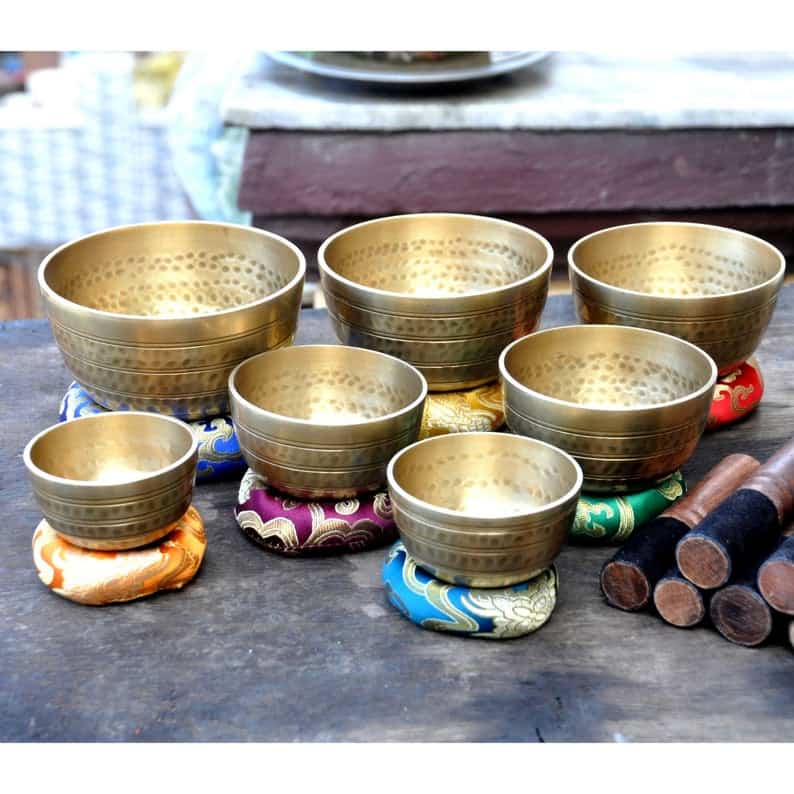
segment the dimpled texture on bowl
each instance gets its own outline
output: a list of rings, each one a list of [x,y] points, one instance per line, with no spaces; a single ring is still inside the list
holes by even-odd
[[[548,566],[557,555],[572,525],[582,481],[581,469],[569,456],[546,444],[523,437],[497,433],[462,433],[435,437],[416,443],[395,457],[388,469],[389,491],[397,527],[408,552],[424,568],[443,581],[477,587],[502,587],[528,580]]]
[[[61,535],[76,545],[93,549],[118,550],[139,547],[163,537],[191,505],[197,461],[197,445],[188,426],[176,420],[151,414],[126,412],[92,415],[53,426],[35,437],[25,450],[24,457],[35,498],[48,523]]]
[[[341,342],[394,355],[416,366],[427,379],[431,392],[467,389],[496,378],[498,356],[506,344],[536,328],[547,297],[553,252],[545,239],[527,228],[493,218],[457,214],[429,213],[383,218],[349,227],[324,241],[319,253],[321,282],[335,330]]]
[[[232,415],[241,449],[249,466],[271,486],[300,498],[343,498],[378,489],[385,483],[385,468],[392,455],[418,438],[427,386],[418,370],[395,358],[368,350],[334,345],[306,345],[268,352],[242,363],[230,376]]]
[[[615,326],[584,325],[556,328],[538,332],[515,342],[503,352],[500,362],[507,424],[513,432],[547,441],[574,456],[584,470],[584,491],[607,492],[641,490],[671,474],[690,458],[705,428],[716,378],[716,366],[706,353],[678,338],[644,329]]]
[[[53,333],[68,368],[93,399],[105,408],[146,410],[192,420],[229,413],[227,378],[238,362],[263,351],[290,344],[296,329],[306,263],[296,247],[278,236],[252,228],[196,221],[146,224],[117,228],[84,237],[57,249],[44,260],[39,271],[39,282]]]
[[[785,261],[780,251],[759,238],[729,228],[687,223],[640,223],[602,230],[579,240],[569,251],[569,269],[577,311],[582,322],[638,326],[671,334],[695,343],[713,357],[721,375],[744,362],[755,350],[770,321],[785,272]]]

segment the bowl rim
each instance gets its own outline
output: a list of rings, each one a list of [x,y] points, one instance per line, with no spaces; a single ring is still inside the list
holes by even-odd
[[[640,411],[653,411],[664,408],[673,407],[702,397],[705,393],[713,391],[717,379],[718,369],[714,359],[702,349],[688,341],[672,335],[649,329],[633,326],[598,324],[570,324],[540,330],[515,340],[505,347],[499,357],[498,365],[500,377],[516,389],[561,407],[616,414],[635,415]],[[698,354],[704,357],[709,366],[711,373],[706,383],[698,389],[683,396],[664,402],[625,407],[617,406],[606,406],[589,403],[581,403],[564,400],[535,390],[518,381],[507,369],[506,358],[512,349],[529,338],[570,329],[620,329],[619,333],[634,333],[649,334],[664,337],[692,349]],[[603,333],[598,330],[594,333]]]
[[[102,488],[126,486],[141,484],[177,470],[197,454],[198,442],[191,429],[186,423],[173,417],[146,411],[109,411],[102,413],[85,416],[54,424],[37,433],[26,445],[23,452],[23,461],[29,472],[49,483],[77,487]],[[61,477],[46,471],[33,462],[31,455],[34,446],[40,439],[62,427],[79,422],[100,421],[108,421],[108,417],[118,417],[120,416],[142,416],[175,424],[188,433],[191,440],[190,449],[174,462],[151,472],[117,482],[110,483],[99,480],[85,480]]]
[[[518,520],[534,516],[559,507],[581,492],[584,476],[581,466],[569,453],[547,442],[518,434],[493,431],[468,431],[463,433],[445,434],[425,438],[405,447],[393,456],[387,466],[387,487],[392,489],[404,500],[420,507],[450,518],[464,518],[471,521],[487,523],[495,521],[504,521],[508,519]],[[574,485],[562,496],[548,503],[516,513],[484,516],[467,511],[454,510],[437,505],[415,496],[406,491],[396,480],[394,473],[395,466],[401,457],[420,445],[438,443],[451,437],[480,436],[495,436],[501,439],[519,439],[519,443],[546,447],[569,461],[573,466],[576,477]]]
[[[306,344],[302,345],[291,345],[262,352],[240,362],[231,372],[228,379],[228,389],[232,407],[236,402],[263,414],[270,419],[304,428],[319,427],[330,429],[338,429],[346,427],[362,427],[390,420],[412,412],[423,403],[428,393],[428,383],[423,374],[413,365],[394,356],[366,348],[334,344]],[[408,369],[420,379],[420,395],[409,404],[393,412],[372,418],[335,424],[313,420],[302,419],[275,412],[262,407],[242,396],[236,386],[235,381],[238,371],[250,362],[271,354],[289,355],[284,351],[307,348],[314,349],[343,349],[387,359]]]
[[[651,221],[637,223],[623,224],[599,229],[576,240],[569,248],[567,258],[569,269],[579,278],[593,285],[615,291],[620,294],[633,297],[638,297],[670,302],[716,301],[721,299],[749,294],[755,291],[760,291],[772,285],[786,274],[786,261],[784,255],[778,248],[762,238],[733,228],[710,224],[681,221]],[[622,229],[654,226],[679,227],[714,230],[749,239],[765,247],[778,259],[779,265],[777,272],[764,282],[739,290],[724,292],[714,295],[658,295],[654,293],[628,289],[594,277],[584,271],[575,261],[576,249],[592,238]]]
[[[324,275],[337,281],[352,289],[364,290],[374,295],[390,298],[399,298],[420,301],[437,302],[488,296],[495,296],[531,282],[549,273],[553,265],[554,251],[548,240],[537,232],[529,227],[499,218],[471,213],[437,212],[398,214],[379,217],[348,226],[336,232],[325,239],[318,250],[317,258],[320,275]],[[473,219],[511,228],[527,235],[541,243],[546,253],[543,263],[531,274],[508,284],[491,289],[447,295],[421,295],[380,289],[348,279],[333,268],[326,260],[326,250],[336,240],[347,233],[365,227],[400,220],[417,218],[428,219],[441,218],[464,219]]]
[[[171,220],[126,224],[107,228],[84,235],[62,244],[46,255],[37,269],[37,280],[40,290],[47,298],[61,308],[86,314],[91,317],[144,322],[150,324],[167,322],[192,321],[199,321],[222,317],[257,306],[286,294],[305,278],[306,268],[306,259],[298,247],[284,237],[268,231],[251,226],[193,219],[195,220]],[[66,298],[59,293],[47,282],[45,272],[49,264],[62,252],[68,248],[88,240],[121,231],[162,226],[184,226],[182,225],[224,228],[250,232],[270,239],[283,245],[298,257],[298,271],[287,284],[274,292],[253,301],[217,311],[180,315],[144,315],[105,311],[84,305]]]

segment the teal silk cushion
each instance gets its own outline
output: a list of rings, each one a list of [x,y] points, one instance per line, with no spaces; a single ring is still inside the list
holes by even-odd
[[[549,620],[556,604],[558,585],[558,575],[553,565],[529,581],[506,588],[473,588],[445,583],[435,578],[416,564],[408,554],[402,542],[398,541],[388,550],[382,569],[382,577],[388,601],[407,618],[422,628],[466,636],[494,639],[506,639],[518,637],[534,632]]]
[[[652,488],[639,492],[611,495],[581,493],[577,507],[575,519],[569,534],[569,541],[574,542],[616,544],[623,544],[633,532],[651,521],[686,493],[686,484],[680,472],[675,473]]]

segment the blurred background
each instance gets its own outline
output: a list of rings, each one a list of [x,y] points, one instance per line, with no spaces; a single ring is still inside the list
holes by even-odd
[[[389,52],[0,52],[0,320],[42,316],[34,272],[43,255],[63,242],[112,226],[156,220],[196,218],[256,225],[286,236],[305,251],[309,265],[305,305],[320,305],[315,251],[326,236],[353,222],[387,214],[437,210],[495,215],[531,226],[549,239],[556,251],[553,291],[568,290],[565,259],[568,246],[580,236],[605,226],[644,220],[691,220],[730,226],[765,237],[789,256],[794,248],[794,55],[773,53],[630,57],[578,52]]]

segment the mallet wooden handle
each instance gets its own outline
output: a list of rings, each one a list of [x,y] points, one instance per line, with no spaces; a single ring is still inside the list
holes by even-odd
[[[722,636],[734,643],[750,647],[758,645],[768,638],[774,628],[775,616],[756,586],[756,580],[761,560],[757,560],[742,571],[727,585],[716,591],[711,597],[710,616],[713,623]]]
[[[702,591],[682,576],[674,564],[658,582],[654,590],[654,604],[662,619],[674,626],[684,628],[692,627],[698,625],[707,614],[710,600],[710,591]]]
[[[724,500],[740,487],[744,487],[749,478],[757,472],[761,464],[755,457],[741,453],[734,453],[725,457],[716,465],[684,496],[664,511],[661,515],[679,520],[691,529],[699,523]]]
[[[764,495],[774,504],[778,514],[779,523],[782,527],[794,510],[794,439],[792,439],[769,458],[742,487],[755,490]]]
[[[779,612],[790,616],[794,615],[794,537],[790,536],[784,539],[777,548],[760,567],[757,582],[759,590],[769,605]]]
[[[668,508],[658,517],[633,533],[627,542],[604,566],[601,573],[601,587],[609,603],[619,608],[632,611],[643,608],[650,602],[654,586],[673,563],[676,543],[696,524],[743,483],[761,465],[754,457],[742,454],[730,454],[717,464],[683,497]]]

